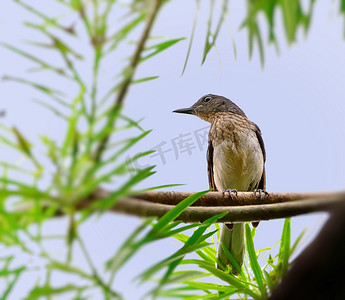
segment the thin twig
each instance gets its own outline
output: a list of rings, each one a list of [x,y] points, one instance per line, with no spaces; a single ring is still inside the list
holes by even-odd
[[[136,69],[140,62],[141,55],[144,49],[147,40],[149,36],[158,13],[162,0],[154,0],[152,6],[151,10],[147,19],[147,22],[141,37],[138,43],[129,65],[126,70],[128,72],[128,76],[124,80],[120,89],[116,97],[114,104],[111,108],[109,112],[109,117],[106,126],[107,127],[109,126],[114,127],[114,117],[121,107],[123,103],[128,90],[131,83],[133,79]],[[95,153],[95,160],[100,161],[102,155],[105,149],[111,135],[106,135],[99,143]]]

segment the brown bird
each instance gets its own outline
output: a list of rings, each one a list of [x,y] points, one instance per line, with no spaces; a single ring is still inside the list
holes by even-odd
[[[200,98],[195,104],[188,108],[178,109],[172,112],[195,115],[211,124],[209,132],[209,136],[207,156],[209,187],[215,191],[229,192],[231,199],[233,191],[237,195],[237,191],[252,191],[256,194],[258,191],[261,197],[266,188],[265,167],[266,154],[261,132],[258,126],[247,118],[243,111],[234,103],[225,97],[211,94],[209,94]],[[218,259],[225,265],[231,265],[229,260],[222,248],[222,242],[241,266],[243,262],[244,246],[244,223],[230,224],[232,223],[225,223],[222,228],[221,236],[218,251]],[[257,226],[259,222],[252,222],[253,226]],[[233,268],[233,273],[237,272]]]

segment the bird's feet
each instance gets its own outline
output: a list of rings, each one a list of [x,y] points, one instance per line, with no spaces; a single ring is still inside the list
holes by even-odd
[[[233,200],[233,196],[232,192],[233,193],[237,196],[238,195],[238,191],[235,189],[226,189],[222,191],[224,197],[227,192],[228,194],[231,199],[232,200]]]
[[[269,194],[266,190],[262,189],[255,189],[253,192],[255,197],[256,196],[257,196],[258,193],[261,201],[263,198],[263,194],[268,197],[269,197]]]

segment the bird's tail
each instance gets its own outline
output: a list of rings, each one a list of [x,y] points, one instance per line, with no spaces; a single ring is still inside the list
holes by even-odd
[[[218,259],[225,265],[231,265],[231,264],[221,245],[223,244],[227,248],[238,263],[240,267],[242,266],[245,248],[244,243],[244,223],[239,223],[235,224],[225,223],[222,227],[218,252]],[[237,272],[232,266],[232,270],[235,275]]]

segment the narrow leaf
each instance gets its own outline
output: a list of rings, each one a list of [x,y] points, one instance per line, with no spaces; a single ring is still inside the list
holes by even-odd
[[[193,42],[194,38],[194,35],[196,27],[198,15],[200,8],[200,0],[195,0],[196,4],[196,6],[193,23],[191,35],[189,39],[188,49],[187,52],[183,68],[181,75],[182,77],[184,73],[187,66],[187,65],[189,58]]]
[[[157,44],[156,44],[145,49],[146,51],[150,50],[154,50],[151,53],[141,58],[141,62],[142,62],[152,57],[169,48],[179,42],[183,40],[185,40],[185,38],[180,38],[176,39],[170,40]]]
[[[259,289],[262,295],[262,297],[266,297],[267,295],[267,291],[264,282],[263,274],[260,266],[258,262],[254,247],[254,245],[250,228],[248,224],[248,223],[245,224],[246,242],[246,246],[248,253],[249,258],[251,267],[255,276],[255,278],[258,284]]]
[[[188,207],[198,200],[199,198],[210,191],[211,190],[206,190],[208,191],[204,191],[196,193],[188,197],[182,201],[173,208],[162,217],[159,220],[154,227],[153,226],[152,232],[157,231],[161,231],[167,224],[175,219]]]

